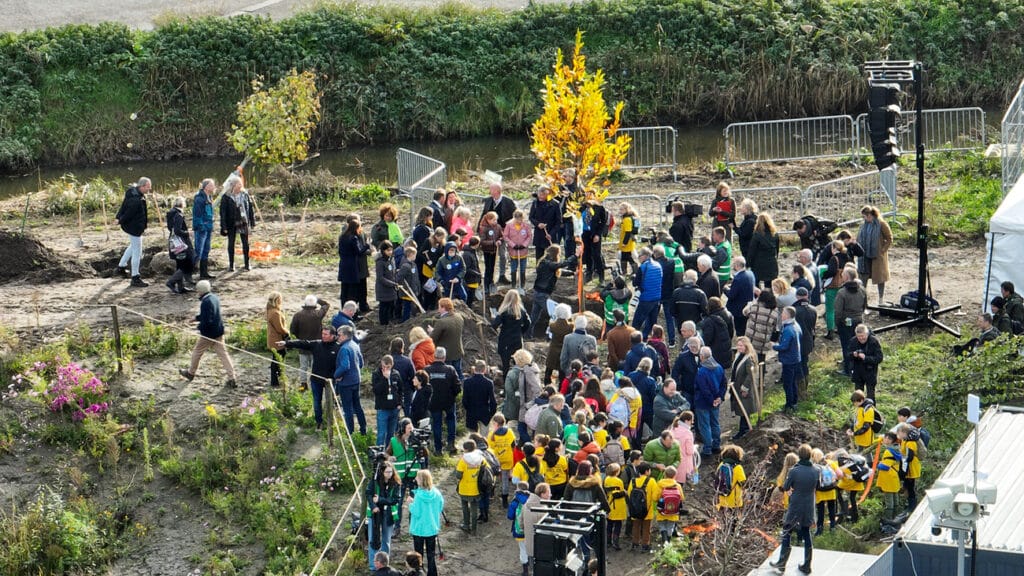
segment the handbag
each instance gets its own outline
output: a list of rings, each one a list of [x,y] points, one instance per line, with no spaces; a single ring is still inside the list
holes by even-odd
[[[423,288],[426,292],[430,293],[434,293],[438,287],[437,282],[432,276],[424,283]]]
[[[168,241],[168,250],[171,260],[182,260],[187,257],[188,249],[187,243],[177,235],[172,232],[169,236]]]

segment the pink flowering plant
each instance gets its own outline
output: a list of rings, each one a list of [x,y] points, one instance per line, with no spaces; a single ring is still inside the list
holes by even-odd
[[[13,377],[7,396],[17,395],[19,389],[27,390],[26,395],[33,398],[38,398],[52,412],[66,415],[76,422],[105,414],[110,409],[109,388],[95,375],[74,362],[48,362],[38,361],[24,372]]]
[[[256,434],[272,434],[278,430],[278,411],[272,401],[260,395],[253,397],[245,397],[236,411],[237,417],[243,426]]]

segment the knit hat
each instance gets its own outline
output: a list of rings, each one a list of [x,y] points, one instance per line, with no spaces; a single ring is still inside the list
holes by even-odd
[[[804,298],[809,296],[809,294],[808,290],[804,287],[799,287],[796,291],[796,296],[799,298]]]
[[[991,307],[995,308],[1004,309],[1005,305],[1005,299],[1001,296],[997,296],[992,299],[990,303]]]
[[[209,280],[200,280],[196,285],[196,291],[198,295],[202,296],[211,292],[212,288]]]

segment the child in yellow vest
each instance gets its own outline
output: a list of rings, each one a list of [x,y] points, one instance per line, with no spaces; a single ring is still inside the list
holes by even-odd
[[[919,456],[918,440],[913,440],[908,437],[912,425],[908,423],[901,423],[897,428],[896,432],[900,442],[900,451],[902,456],[903,486],[907,496],[907,511],[913,511],[916,507],[918,500],[916,493],[916,481],[921,475],[921,460]]]
[[[873,446],[874,442],[874,433],[872,429],[874,422],[875,412],[876,408],[872,400],[866,398],[863,391],[859,390],[855,390],[851,395],[850,400],[854,408],[854,423],[852,429],[846,431],[847,435],[851,437],[858,449],[865,452]]]
[[[626,274],[627,265],[632,267],[632,274],[637,274],[638,267],[633,254],[636,248],[636,239],[639,232],[637,224],[636,211],[629,203],[624,202],[619,205],[620,223],[620,234],[619,245],[621,269],[622,274]]]
[[[839,479],[841,473],[835,463],[827,460],[822,450],[815,448],[812,452],[812,461],[819,470],[819,485],[815,495],[817,519],[817,527],[814,535],[818,536],[822,534],[824,522],[824,514],[827,506],[830,531],[834,529],[836,524],[836,508],[837,492],[834,485]],[[822,481],[831,477],[831,489],[823,489]]]
[[[621,468],[619,464],[612,463],[607,466],[603,486],[611,509],[608,515],[608,525],[609,545],[617,550],[621,550],[620,539],[623,523],[627,517],[627,511],[626,494],[623,482],[620,476]]]
[[[642,518],[630,513],[632,524],[632,541],[631,550],[635,550],[640,546],[644,552],[650,552],[651,524],[653,520],[658,496],[660,492],[656,481],[651,475],[651,467],[649,463],[643,462],[637,466],[638,476],[633,479],[627,488],[627,500],[636,488],[642,490],[646,493],[647,512]]]
[[[667,545],[675,533],[676,524],[679,520],[682,504],[684,498],[682,487],[675,479],[677,470],[675,466],[669,466],[665,468],[663,478],[658,481],[659,494],[656,506],[655,522],[663,545]]]
[[[457,491],[460,497],[462,506],[463,522],[460,528],[472,535],[476,535],[480,491],[479,490],[478,479],[481,467],[484,463],[484,457],[477,449],[476,442],[467,439],[463,444],[464,455],[457,462],[454,476],[458,483]]]
[[[897,434],[892,432],[887,432],[883,437],[877,472],[877,479],[876,484],[882,493],[883,501],[883,518],[891,520],[895,518],[901,484],[899,475],[902,464],[902,457]]]
[[[853,467],[859,465],[866,466],[866,462],[855,462],[845,449],[837,449],[833,455],[834,461],[837,465],[841,475],[837,483],[839,511],[840,520],[845,518],[854,523],[859,522],[859,512],[857,506],[859,494],[865,490],[865,481],[858,481],[853,478]],[[858,459],[862,458],[858,455]]]
[[[501,494],[503,506],[507,510],[510,485],[511,473],[514,463],[513,447],[516,441],[515,433],[506,426],[506,421],[502,413],[496,413],[491,421],[491,431],[488,435],[487,440],[492,451],[497,456],[501,469]]]
[[[722,462],[719,467],[728,466],[731,471],[731,475],[730,492],[718,495],[718,508],[741,508],[743,505],[743,485],[747,479],[742,463],[744,452],[739,446],[730,444],[722,447]]]

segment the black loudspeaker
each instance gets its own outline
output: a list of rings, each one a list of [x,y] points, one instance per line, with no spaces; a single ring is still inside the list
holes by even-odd
[[[564,561],[568,552],[574,548],[570,540],[556,535],[535,532],[534,543],[535,561],[544,562],[560,563]]]

